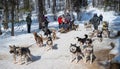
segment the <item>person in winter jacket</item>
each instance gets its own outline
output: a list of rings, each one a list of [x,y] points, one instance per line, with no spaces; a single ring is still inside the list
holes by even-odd
[[[98,14],[94,14],[94,16],[88,21],[93,24],[94,30],[98,30],[98,27],[100,23],[100,20],[98,16],[96,15]]]
[[[69,24],[66,18],[64,17],[62,17],[63,25],[63,27],[66,31],[68,28],[68,24]]]
[[[101,13],[99,17],[101,22],[102,20],[103,22],[103,17]]]
[[[104,21],[103,20],[103,17],[101,13],[99,16],[100,22]]]
[[[45,26],[45,28],[48,28],[48,24],[50,22],[46,19],[48,18],[43,15],[43,22]]]
[[[60,16],[58,17],[59,29],[62,28],[62,22],[63,24],[62,17],[63,16]]]
[[[31,24],[32,22],[31,18],[31,14],[28,14],[27,18],[26,16],[27,28],[27,32],[30,33],[31,31],[30,32],[31,28]]]

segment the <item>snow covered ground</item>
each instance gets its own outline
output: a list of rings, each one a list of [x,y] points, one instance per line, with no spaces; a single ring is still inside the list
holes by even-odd
[[[114,20],[116,17],[115,15],[114,17],[114,12],[105,12],[101,10],[94,8],[90,8],[83,14],[85,14],[82,18],[83,22],[76,21],[77,23],[75,24],[79,24],[79,30],[77,31],[71,31],[67,33],[63,34],[57,32],[57,36],[61,39],[54,40],[53,43],[54,43],[53,50],[46,51],[46,47],[40,47],[36,46],[33,34],[31,32],[30,34],[26,33],[26,24],[22,24],[18,26],[17,24],[15,27],[15,36],[10,36],[10,30],[4,31],[4,32],[0,37],[0,69],[90,69],[89,66],[92,66],[92,64],[91,65],[88,63],[83,63],[83,60],[80,60],[80,62],[76,64],[75,62],[72,63],[70,62],[71,58],[71,53],[69,51],[70,43],[76,43],[75,37],[84,37],[84,34],[87,34],[92,31],[86,31],[84,28],[83,23],[84,21],[88,21],[92,16],[94,13],[103,14],[104,20],[109,21],[109,22]],[[32,55],[33,60],[34,61],[27,65],[23,64],[25,65],[14,64],[13,62],[13,58],[11,54],[9,52],[9,45],[26,46],[32,45],[32,47],[30,47],[31,52],[33,56]],[[98,51],[105,49],[110,49],[109,43],[112,41],[116,43],[116,47],[110,52],[116,54],[118,54],[120,51],[120,47],[119,43],[120,39],[114,39],[104,38],[103,42],[98,42],[97,39],[94,43],[94,50],[95,52]],[[40,34],[43,34],[43,32],[38,29],[38,24],[36,20],[34,20],[32,26],[32,32],[36,31],[37,32]],[[58,29],[58,23],[56,22],[50,22],[49,25],[50,28],[53,27],[57,29]],[[96,63],[96,61],[92,63],[95,65]],[[94,66],[93,67],[92,69],[97,69],[99,68],[94,68]],[[44,45],[46,42],[47,41],[44,41]],[[33,19],[37,19],[35,18],[33,17]]]

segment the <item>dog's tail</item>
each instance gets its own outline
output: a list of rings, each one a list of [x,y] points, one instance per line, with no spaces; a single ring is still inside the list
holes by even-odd
[[[75,37],[78,39],[79,39],[79,37]]]
[[[87,34],[84,35],[85,37],[86,40],[88,37],[88,35]]]
[[[31,47],[35,44],[37,43],[34,43],[26,47],[29,48]]]

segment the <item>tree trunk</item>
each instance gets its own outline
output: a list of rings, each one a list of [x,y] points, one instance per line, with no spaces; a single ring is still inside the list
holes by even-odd
[[[47,1],[48,5],[48,8],[50,8],[50,0]]]
[[[45,1],[47,0],[43,0],[43,13],[46,14],[47,12],[45,8]]]
[[[92,4],[94,8],[95,6],[95,0],[92,0]]]
[[[70,10],[70,0],[66,0],[66,8],[65,12]]]
[[[16,0],[16,10],[15,19],[18,23],[19,21],[19,0]]]
[[[43,15],[43,0],[38,0],[38,4],[39,12],[38,17],[39,25],[39,29],[42,29],[43,17],[44,13]]]
[[[14,17],[15,5],[15,0],[11,0],[11,21],[12,25],[11,23],[12,27],[11,32],[11,36],[14,36]]]
[[[5,30],[9,29],[8,28],[8,22],[9,18],[7,17],[9,17],[8,6],[8,1],[6,0],[4,0],[3,4],[4,6],[3,5],[4,9],[4,19],[3,23],[5,23],[3,25]]]
[[[53,0],[53,3],[52,12],[54,15],[54,20],[56,20],[56,0]]]
[[[0,36],[2,33],[1,28],[2,18],[0,15]]]

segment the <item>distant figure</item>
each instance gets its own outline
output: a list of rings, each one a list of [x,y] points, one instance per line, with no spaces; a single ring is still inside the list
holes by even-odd
[[[62,17],[63,16],[60,16],[58,17],[59,29],[63,28],[62,27],[62,22],[63,24]]]
[[[103,15],[101,13],[99,16],[100,22],[104,21],[103,20]]]
[[[68,25],[69,23],[65,17],[63,15],[62,19],[63,23],[63,29],[66,30],[68,29]]]
[[[96,15],[98,14],[94,14],[94,16],[88,21],[93,24],[94,30],[98,30],[98,27],[100,23],[100,20],[98,16]]]
[[[49,21],[48,21],[46,16],[43,15],[43,21],[46,29],[47,27],[48,29],[48,25]]]
[[[101,22],[102,20],[103,22],[103,17],[101,13],[99,16]]]
[[[27,18],[26,16],[27,28],[27,32],[30,33],[32,32],[30,31],[31,29],[31,25],[32,21],[31,18],[31,14],[28,14]]]

